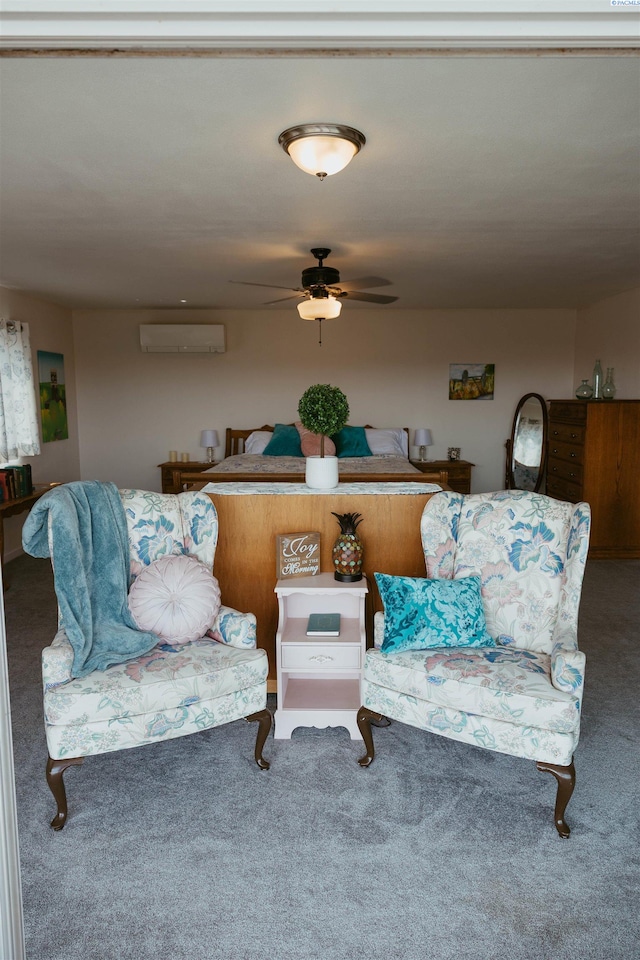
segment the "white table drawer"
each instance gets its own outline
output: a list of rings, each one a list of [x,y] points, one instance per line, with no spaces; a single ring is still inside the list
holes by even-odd
[[[307,670],[360,669],[361,665],[361,646],[353,644],[333,643],[282,643],[282,670]]]

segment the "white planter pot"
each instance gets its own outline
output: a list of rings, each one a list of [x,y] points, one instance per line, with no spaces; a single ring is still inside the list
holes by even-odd
[[[334,456],[313,456],[306,458],[306,470],[305,479],[308,486],[315,489],[330,489],[338,485],[339,476],[338,465],[338,458]]]

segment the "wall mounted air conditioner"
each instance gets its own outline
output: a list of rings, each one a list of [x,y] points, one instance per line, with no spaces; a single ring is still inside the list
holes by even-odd
[[[201,324],[142,324],[140,328],[140,343],[142,352],[185,353],[225,353],[225,327],[220,324],[213,325]]]

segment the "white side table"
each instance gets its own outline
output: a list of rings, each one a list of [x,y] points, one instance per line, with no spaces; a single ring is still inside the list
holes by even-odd
[[[362,739],[355,718],[360,705],[360,677],[366,647],[365,600],[368,589],[366,578],[354,583],[337,582],[332,572],[319,575],[278,580],[275,588],[279,606],[279,618],[276,641],[278,696],[274,735],[275,739],[288,739],[297,726],[345,726],[353,739]],[[341,614],[340,633],[339,637],[309,637],[305,634],[310,613],[337,613]]]

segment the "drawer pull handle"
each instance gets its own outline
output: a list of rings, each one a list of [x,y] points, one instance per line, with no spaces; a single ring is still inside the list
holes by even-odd
[[[321,664],[328,662],[332,662],[334,658],[327,655],[322,655],[320,654],[309,657],[310,662],[315,662]]]
[[[575,452],[571,452],[570,455],[573,459],[574,458],[576,457],[576,453]]]

